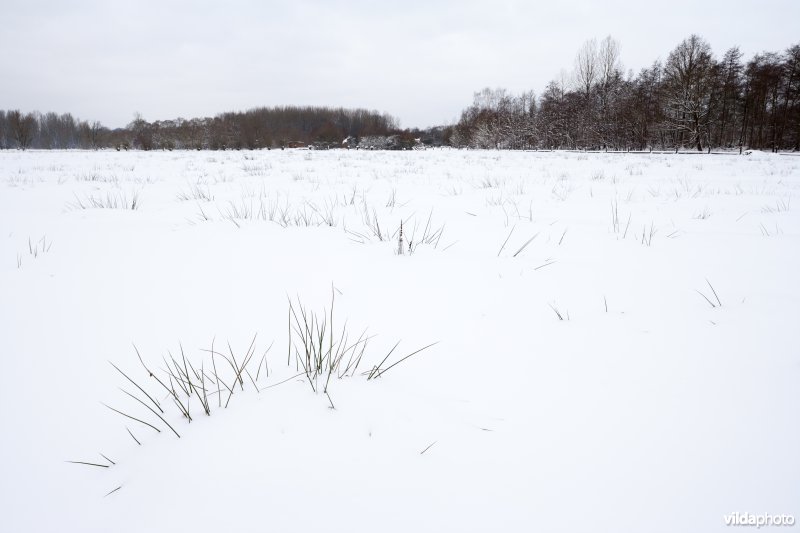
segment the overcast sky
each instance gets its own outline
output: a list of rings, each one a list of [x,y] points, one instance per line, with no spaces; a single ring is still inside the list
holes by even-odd
[[[800,0],[672,0],[665,2],[606,0],[533,1],[495,0],[429,1],[303,0],[262,1],[228,0],[175,2],[142,0],[116,1],[0,0],[0,108],[66,112],[113,127],[126,125],[138,110],[147,120],[214,115],[223,111],[287,104],[362,107],[388,112],[399,118],[403,127],[424,126],[452,122],[471,101],[473,92],[487,86],[539,92],[564,69],[571,70],[576,51],[586,39],[611,35],[620,42],[623,67],[636,71],[664,57],[685,37],[696,32],[707,39],[718,57],[732,45],[739,45],[747,58],[758,51],[780,51],[800,41]]]

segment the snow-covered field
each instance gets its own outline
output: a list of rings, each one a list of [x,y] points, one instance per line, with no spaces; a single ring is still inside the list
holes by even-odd
[[[447,531],[706,532],[726,529],[723,516],[733,512],[800,514],[800,156],[708,156],[432,151],[399,153],[289,150],[250,152],[0,152],[0,453],[0,528],[4,531],[332,531],[443,532]],[[351,362],[348,376],[308,380],[297,361],[304,322],[299,307],[324,330],[321,353],[345,353],[338,374]],[[184,394],[174,379],[177,399],[188,402],[192,423],[139,361],[134,345],[156,377],[169,382],[166,366],[208,388]],[[161,432],[106,408],[104,404],[153,425]],[[434,342],[439,342],[394,366],[389,365]],[[152,402],[109,361],[154,398]],[[403,221],[402,256],[397,230]]]

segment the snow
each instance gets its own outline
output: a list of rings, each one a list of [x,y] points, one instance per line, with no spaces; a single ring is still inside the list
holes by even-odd
[[[800,514],[800,358],[798,322],[800,255],[800,158],[773,154],[721,155],[535,153],[437,150],[406,152],[284,150],[249,152],[0,152],[0,335],[2,346],[0,510],[5,531],[590,531],[707,532],[725,529],[724,514],[739,512]],[[235,391],[226,410],[213,398],[210,418],[193,397],[191,424],[138,363],[134,343],[148,366],[162,370],[168,352],[209,368],[211,342],[219,352],[245,355],[255,334],[255,367],[268,345],[269,376]],[[331,382],[329,398],[300,377],[289,357],[288,297],[321,316],[329,311],[334,286],[333,330],[373,334],[356,375]],[[107,361],[112,361],[158,399],[181,438],[118,389],[135,390]],[[433,342],[437,343],[371,381],[362,376],[401,340],[389,363]],[[396,232],[402,219],[406,239],[442,231],[437,239],[399,255]],[[161,427],[161,433],[106,409],[100,401]],[[136,198],[138,209],[92,208],[91,202],[129,204]],[[387,241],[369,231],[376,217]],[[67,461],[97,462],[111,468],[74,464]]]

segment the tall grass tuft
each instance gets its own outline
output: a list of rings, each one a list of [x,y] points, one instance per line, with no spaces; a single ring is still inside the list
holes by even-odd
[[[290,335],[289,364],[294,356],[295,366],[306,378],[313,391],[327,394],[333,376],[339,379],[356,376],[364,358],[368,344],[373,337],[367,334],[366,329],[356,336],[348,331],[346,322],[338,329],[334,329],[334,319],[335,293],[332,289],[330,311],[324,310],[320,315],[304,307],[300,301],[294,302],[289,298],[289,329]],[[387,371],[413,356],[437,344],[436,342],[427,345],[389,363],[391,357],[399,345],[399,340],[380,362],[360,374],[370,380],[380,377]]]
[[[712,299],[702,292],[698,290],[695,290],[699,295],[703,297],[708,304],[713,308],[722,307],[721,301],[716,291],[713,286],[707,278],[706,281],[713,294],[714,299],[712,302]]]
[[[111,193],[109,192],[104,195],[89,195],[83,198],[75,197],[75,202],[67,204],[67,207],[75,210],[98,209],[138,210],[141,205],[138,192],[134,192],[130,197],[124,192]]]

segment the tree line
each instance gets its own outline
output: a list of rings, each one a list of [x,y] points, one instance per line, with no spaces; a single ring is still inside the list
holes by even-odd
[[[20,148],[25,149],[29,148],[52,149],[98,148],[104,146],[105,138],[109,130],[96,121],[91,123],[77,119],[68,113],[63,114],[49,113],[42,114],[37,112],[23,113],[18,110],[0,111],[0,149]]]
[[[318,147],[359,146],[380,149],[423,145],[503,149],[609,149],[616,150],[679,149],[704,150],[713,148],[800,151],[800,43],[779,52],[763,52],[745,61],[738,47],[729,48],[720,58],[715,57],[707,41],[693,34],[679,43],[663,62],[658,61],[636,73],[623,73],[618,42],[611,38],[586,41],[577,52],[571,73],[565,71],[537,97],[532,90],[515,95],[504,89],[484,89],[474,94],[474,100],[455,125],[402,130],[393,116],[373,110],[305,106],[264,107],[203,118],[148,121],[137,114],[126,127],[114,129],[74,118],[71,114],[0,111],[0,148],[85,149],[112,147],[119,149],[254,149],[314,145]]]
[[[90,149],[105,148],[153,150],[158,149],[258,149],[313,144],[326,146],[341,145],[346,138],[358,139],[363,136],[383,136],[409,134],[399,129],[398,121],[390,115],[369,110],[322,107],[286,107],[257,108],[242,112],[226,112],[210,118],[177,119],[149,122],[137,114],[126,127],[114,129],[105,128],[98,122],[91,123],[74,118],[71,114],[41,113],[35,112],[23,113],[18,110],[0,111],[0,148],[73,149]]]
[[[464,111],[449,136],[452,146],[479,148],[608,149],[622,150],[740,148],[800,151],[800,44],[791,46],[784,51],[759,53],[745,63],[738,46],[727,50],[720,59],[715,58],[708,43],[698,35],[691,35],[676,46],[663,62],[657,61],[637,74],[622,72],[618,42],[609,37],[599,42],[589,39],[578,51],[572,71],[550,82],[538,98],[530,91],[515,96],[504,89],[485,89],[474,94],[474,103]]]
[[[312,144],[329,146],[340,145],[346,138],[376,135],[387,135],[398,130],[398,121],[390,115],[371,110],[318,107],[281,106],[256,108],[243,112],[227,112],[211,118],[166,120],[150,123],[138,116],[128,126],[124,132],[116,132],[117,142],[126,143],[132,147],[146,150],[155,149],[260,149]]]

